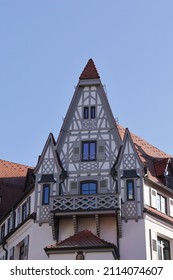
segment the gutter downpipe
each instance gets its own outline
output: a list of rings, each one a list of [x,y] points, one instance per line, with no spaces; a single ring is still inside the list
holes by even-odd
[[[9,259],[8,258],[8,251],[5,247],[6,242],[2,242],[2,247],[5,252],[5,260]]]

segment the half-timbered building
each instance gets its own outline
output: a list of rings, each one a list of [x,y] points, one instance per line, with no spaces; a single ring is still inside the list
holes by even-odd
[[[73,260],[77,259],[140,260],[173,259],[173,158],[123,127],[116,122],[98,72],[92,59],[90,59],[81,74],[57,140],[50,133],[34,170],[29,167],[1,160],[0,165],[0,259],[60,259]]]

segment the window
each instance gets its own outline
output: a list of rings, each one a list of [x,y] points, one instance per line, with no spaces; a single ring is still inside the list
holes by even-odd
[[[82,142],[82,160],[85,161],[91,161],[96,160],[96,141],[90,141],[88,142]]]
[[[82,182],[81,185],[81,194],[87,194],[85,195],[90,194],[96,194],[97,192],[97,182],[93,181],[89,181],[87,182]]]
[[[89,107],[84,107],[83,116],[84,119],[88,119],[89,117]]]
[[[163,196],[157,193],[157,210],[162,211],[160,212],[166,213],[167,212],[166,205],[167,202],[166,197]]]
[[[43,184],[43,188],[42,203],[44,205],[48,205],[49,204],[50,194],[50,184]]]
[[[91,119],[95,119],[95,106],[91,106],[90,111],[90,115]]]
[[[22,221],[24,221],[27,217],[27,203],[25,202],[22,206]]]
[[[1,227],[1,241],[4,239],[5,235],[5,225],[4,223]]]
[[[7,221],[7,235],[11,230],[12,220],[10,216]]]
[[[134,200],[134,180],[127,180],[126,184],[127,190],[127,200]]]
[[[76,259],[77,260],[84,260],[84,255],[82,251],[78,251],[80,252],[77,252]]]
[[[160,237],[157,238],[158,255],[158,260],[169,260],[171,259],[170,254],[170,245],[169,241],[164,239]]]
[[[83,108],[83,118],[86,119],[90,119],[88,118],[93,119],[95,119],[96,115],[96,113],[95,106],[90,106],[92,107],[86,106]]]
[[[24,244],[22,244],[19,249],[19,260],[24,260]]]

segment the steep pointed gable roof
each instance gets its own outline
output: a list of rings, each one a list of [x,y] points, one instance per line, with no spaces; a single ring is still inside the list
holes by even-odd
[[[61,168],[58,155],[57,154],[54,149],[54,147],[56,143],[54,137],[52,133],[50,133],[44,146],[42,153],[39,157],[37,164],[34,170],[34,173],[38,173],[37,172],[41,164],[46,152],[48,148],[49,144],[51,145],[54,156],[54,158],[58,167]]]
[[[89,59],[82,73],[79,78],[80,80],[91,79],[99,79],[100,77],[97,70],[93,60],[91,59]]]

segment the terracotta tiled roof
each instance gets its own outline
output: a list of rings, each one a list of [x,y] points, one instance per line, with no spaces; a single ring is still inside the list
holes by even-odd
[[[115,245],[104,240],[99,238],[90,231],[88,230],[83,230],[78,233],[73,235],[58,243],[47,247],[48,249],[55,248],[59,249],[72,248],[79,248],[100,247],[115,247]]]
[[[1,217],[7,212],[8,212],[15,203],[19,200],[23,193],[25,186],[27,174],[28,170],[31,170],[28,166],[3,160],[0,160],[0,194],[1,198],[0,209],[0,217]]]
[[[157,177],[158,176],[163,176],[164,173],[166,169],[169,159],[167,158],[159,160],[158,159],[155,163],[154,161],[154,165]]]
[[[168,161],[171,157],[170,155],[160,150],[143,139],[131,132],[130,133],[137,152],[143,164],[147,167],[148,171],[148,178],[157,183],[163,184],[162,179],[158,177],[162,175],[163,175]],[[125,135],[125,130],[121,125],[117,125],[120,136],[123,141],[124,133]]]
[[[28,168],[29,168],[28,166],[20,164],[7,161],[4,160],[0,160],[0,179],[4,178],[8,178],[21,177],[26,176]]]
[[[92,59],[89,59],[89,60],[82,73],[83,74],[81,74],[79,79],[81,80],[88,79],[99,79],[100,77],[98,73],[95,65]]]
[[[144,154],[155,158],[170,158],[170,155],[160,150],[156,147],[152,145],[140,137],[131,132],[130,132],[132,139],[135,145],[139,155],[141,156],[142,161],[144,161],[143,157],[145,158]],[[123,140],[124,134],[125,134],[125,130],[121,125],[117,125],[118,129],[120,135],[122,140]]]

